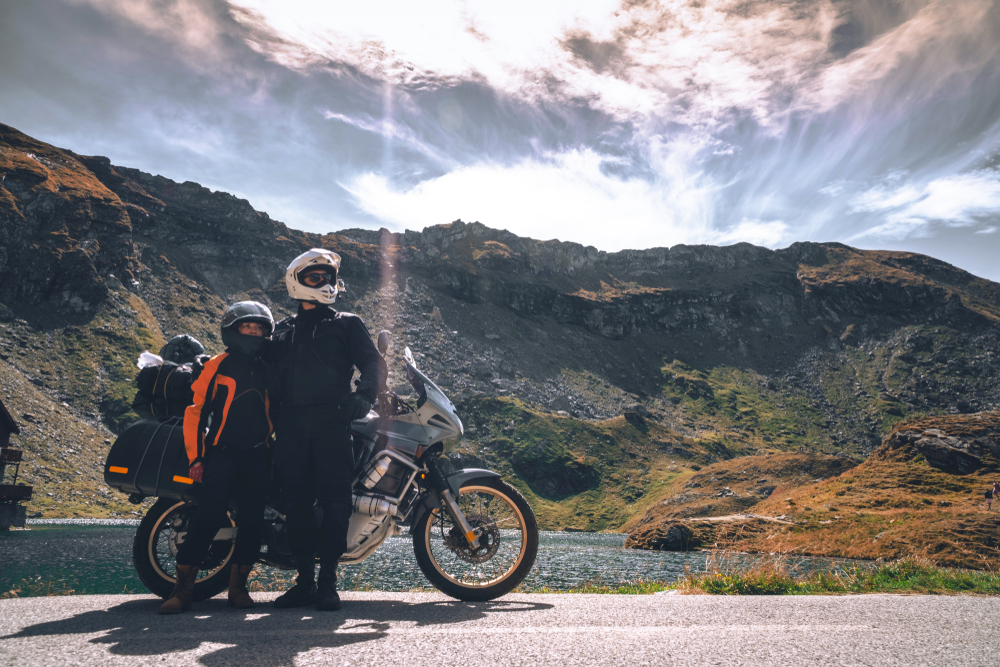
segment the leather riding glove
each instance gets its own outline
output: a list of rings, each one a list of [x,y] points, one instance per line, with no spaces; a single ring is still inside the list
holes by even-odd
[[[371,409],[372,405],[371,401],[364,395],[359,393],[354,393],[349,406],[350,418],[352,421],[364,418],[368,414]]]

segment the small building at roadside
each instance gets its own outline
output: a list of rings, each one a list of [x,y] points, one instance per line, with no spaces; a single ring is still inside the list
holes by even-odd
[[[10,435],[15,435],[20,433],[20,429],[1,400],[0,401],[0,448],[5,448],[10,446]]]
[[[20,429],[0,399],[0,530],[6,530],[11,527],[24,527],[26,522],[26,508],[21,503],[31,499],[33,487],[18,482],[19,467],[22,460],[23,452],[10,446],[10,436],[20,434]]]

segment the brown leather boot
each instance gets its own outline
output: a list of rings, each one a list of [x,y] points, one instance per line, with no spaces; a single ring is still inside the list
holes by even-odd
[[[169,597],[159,608],[159,614],[177,614],[190,609],[192,594],[199,567],[191,565],[176,565],[176,582],[174,588]]]
[[[248,593],[247,582],[248,578],[253,569],[254,565],[238,565],[234,563],[231,568],[231,572],[228,591],[228,598],[227,602],[228,606],[243,609],[254,607],[255,603]]]

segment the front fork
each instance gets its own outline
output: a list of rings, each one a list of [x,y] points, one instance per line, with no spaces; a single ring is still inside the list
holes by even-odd
[[[428,476],[428,481],[437,494],[442,506],[454,522],[461,528],[468,543],[474,549],[478,549],[480,545],[479,538],[476,531],[468,522],[458,505],[456,498],[445,478],[440,472],[437,465],[437,460],[427,460]]]

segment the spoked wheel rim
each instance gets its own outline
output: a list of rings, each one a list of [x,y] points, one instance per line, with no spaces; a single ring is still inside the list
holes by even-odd
[[[190,503],[180,501],[165,510],[157,519],[149,537],[147,548],[150,563],[157,575],[174,583],[177,578],[172,574],[168,574],[166,570],[175,570],[177,548],[186,536],[191,516],[195,506]],[[229,563],[235,548],[235,540],[214,542],[199,568],[197,580],[200,581],[213,576]],[[230,525],[235,526],[235,522],[227,514],[227,520]]]
[[[525,517],[512,499],[498,490],[485,486],[468,486],[461,488],[458,500],[459,507],[473,528],[480,530],[481,548],[475,551],[471,550],[461,531],[443,509],[426,524],[424,537],[432,565],[446,580],[466,588],[487,588],[507,579],[523,561],[528,547],[528,533]]]

